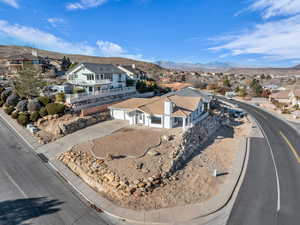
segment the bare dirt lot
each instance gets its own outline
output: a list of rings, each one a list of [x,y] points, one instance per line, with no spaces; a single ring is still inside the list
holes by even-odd
[[[122,157],[130,157],[137,158],[142,156],[152,147],[159,145],[161,141],[161,137],[164,132],[159,129],[142,129],[124,128],[116,132],[111,135],[100,138],[92,141],[92,145],[90,150],[96,158],[105,159],[109,154],[113,157],[119,158]],[[78,148],[82,148],[79,145]]]

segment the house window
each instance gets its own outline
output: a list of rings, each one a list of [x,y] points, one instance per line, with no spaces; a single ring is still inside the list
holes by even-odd
[[[96,80],[99,80],[100,79],[100,75],[96,75]]]
[[[161,117],[155,116],[151,116],[151,123],[154,124],[161,124]]]
[[[101,75],[101,80],[105,79],[104,78],[104,75],[102,73]]]

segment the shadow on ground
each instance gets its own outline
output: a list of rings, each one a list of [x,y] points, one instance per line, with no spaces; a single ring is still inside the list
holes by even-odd
[[[24,225],[28,225],[31,223],[26,223],[27,220],[33,219],[42,216],[56,213],[60,210],[60,206],[63,202],[56,200],[49,200],[45,197],[41,197],[37,198],[33,198],[21,199],[9,200],[0,202],[0,224]]]

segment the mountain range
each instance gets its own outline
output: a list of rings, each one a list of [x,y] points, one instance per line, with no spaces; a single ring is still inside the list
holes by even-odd
[[[226,71],[236,67],[241,67],[241,65],[238,65],[234,63],[226,62],[221,62],[215,61],[207,63],[184,63],[168,61],[157,61],[156,64],[164,68],[171,69],[179,70],[192,71],[209,71],[213,72],[222,71]]]

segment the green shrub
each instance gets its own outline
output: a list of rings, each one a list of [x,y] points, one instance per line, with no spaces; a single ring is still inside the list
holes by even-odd
[[[47,105],[46,108],[49,115],[60,114],[64,112],[65,108],[66,107],[62,104],[58,103],[51,103]]]
[[[55,98],[57,102],[65,102],[65,94],[63,93],[59,93],[55,95]]]
[[[29,117],[26,115],[28,114],[20,113],[18,117],[17,121],[20,125],[25,126],[29,123]]]
[[[45,106],[50,103],[50,98],[49,98],[45,96],[40,96],[39,98],[38,96],[39,103],[40,101],[43,105],[44,106]]]
[[[12,106],[9,106],[4,109],[5,113],[7,113],[9,115],[13,114],[11,113],[16,109]]]
[[[1,100],[0,101],[0,107],[2,107],[3,106],[5,102]]]
[[[39,115],[42,117],[47,116],[45,115],[49,115],[48,114],[46,107],[42,107],[39,112]]]
[[[0,87],[0,95],[5,89],[2,87]]]
[[[35,122],[39,119],[40,115],[39,112],[35,111],[36,112],[32,112],[30,115],[30,121]]]
[[[85,89],[83,88],[82,88],[77,87],[73,88],[73,93],[75,94],[84,93],[85,91]]]
[[[14,111],[11,115],[11,116],[13,119],[17,119],[19,114],[17,111]]]

